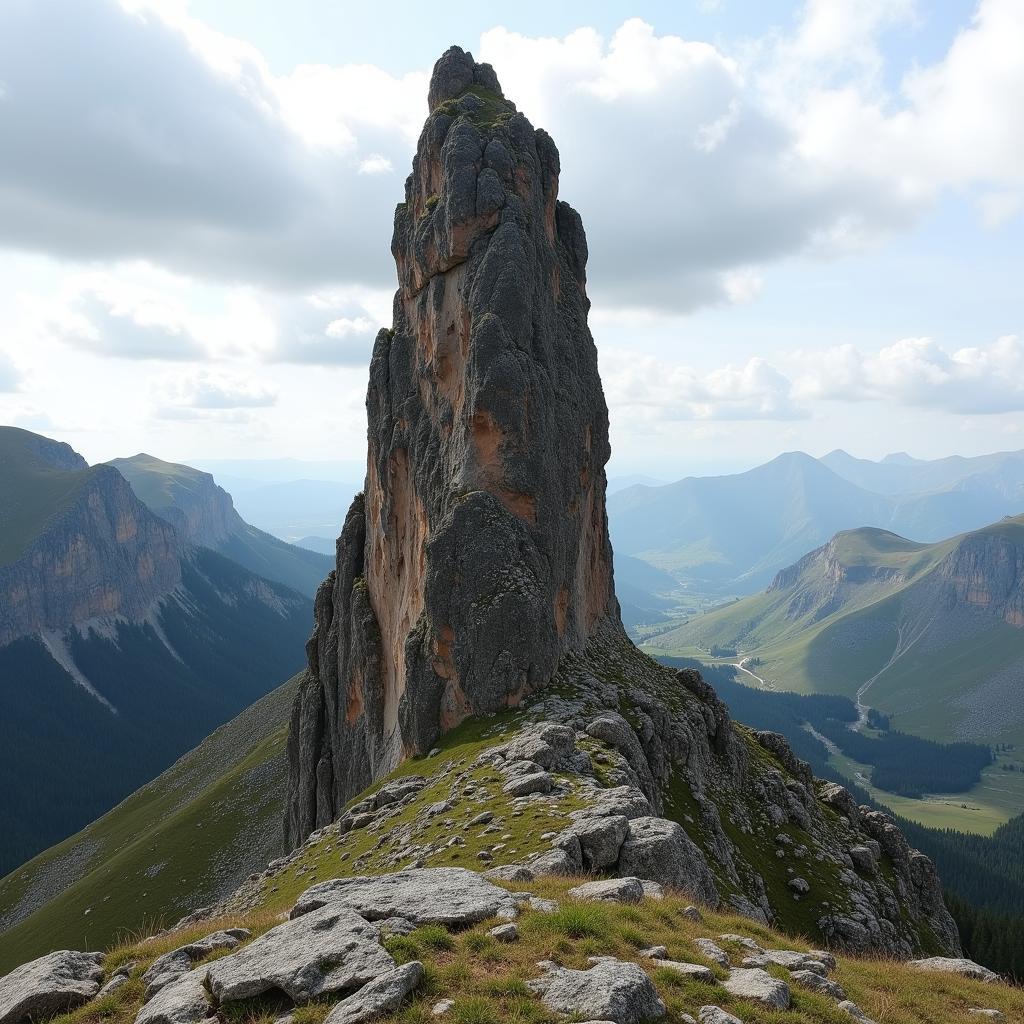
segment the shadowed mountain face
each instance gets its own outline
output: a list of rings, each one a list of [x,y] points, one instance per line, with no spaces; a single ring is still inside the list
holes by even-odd
[[[154,512],[174,526],[179,536],[191,543],[217,551],[255,573],[312,597],[332,566],[332,560],[321,553],[287,543],[250,525],[236,511],[230,494],[217,484],[211,475],[184,465],[168,463],[144,453],[130,458],[117,459],[109,463],[127,479],[136,495]]]
[[[399,278],[393,329],[380,331],[372,357],[368,395],[369,445],[365,493],[354,501],[342,532],[335,574],[317,597],[317,626],[311,644],[310,677],[293,726],[293,839],[332,819],[346,799],[410,752],[424,751],[465,716],[511,706],[549,681],[562,653],[580,649],[601,623],[617,619],[604,502],[609,429],[594,344],[587,326],[586,241],[578,214],[557,198],[559,155],[548,134],[534,128],[502,94],[493,70],[453,51],[439,62],[431,84],[430,107],[391,240]]]
[[[296,671],[311,612],[309,599],[191,541],[212,538],[223,519],[178,520],[179,529],[149,509],[113,465],[90,467],[67,446],[14,428],[0,428],[0,694],[0,772],[5,780],[3,833],[0,837],[0,872],[87,823],[161,770],[210,731]]]

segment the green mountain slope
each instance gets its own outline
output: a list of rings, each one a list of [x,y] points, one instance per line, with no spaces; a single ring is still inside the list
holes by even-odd
[[[801,692],[837,693],[860,698],[890,715],[898,729],[940,741],[1020,742],[1024,737],[1024,707],[1020,685],[1024,661],[1024,517],[1016,517],[933,545],[916,544],[881,530],[863,529],[842,533],[779,574],[767,590],[695,619],[651,641],[663,653],[693,653],[724,647],[756,660],[755,673],[768,684]]]
[[[215,550],[257,574],[283,584],[311,597],[333,566],[333,559],[322,553],[287,543],[245,522],[235,509],[232,498],[209,474],[185,465],[169,463],[144,453],[129,458],[115,459],[111,463],[128,481],[136,495],[154,512],[171,523],[189,541]]]
[[[21,961],[48,951],[56,943],[82,949],[112,942],[118,935],[172,922],[198,906],[215,901],[234,889],[251,871],[261,870],[282,848],[281,810],[286,772],[285,749],[286,722],[299,678],[295,676],[220,728],[164,772],[86,828],[19,867],[0,882],[0,975]]]
[[[45,531],[46,524],[52,517],[70,506],[92,474],[86,462],[67,446],[14,427],[0,427],[0,478],[3,482],[0,494],[0,565],[5,565],[15,561],[32,542]]]

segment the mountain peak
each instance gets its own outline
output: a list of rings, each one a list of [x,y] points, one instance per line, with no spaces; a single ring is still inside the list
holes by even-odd
[[[428,106],[431,113],[443,102],[458,98],[475,86],[503,98],[503,94],[495,72],[490,64],[475,62],[471,53],[457,46],[452,46],[436,61],[432,73],[428,93]]]
[[[290,838],[299,839],[336,818],[346,799],[410,754],[427,752],[442,734],[468,716],[510,707],[550,681],[564,653],[578,651],[605,622],[619,628],[605,510],[608,417],[587,317],[585,237],[578,213],[557,198],[559,161],[555,144],[504,99],[492,69],[455,46],[438,59],[430,86],[430,109],[395,220],[392,244],[399,282],[393,327],[378,333],[371,362],[368,395],[368,459],[365,489],[347,513],[334,574],[319,596],[308,678],[293,727]]]

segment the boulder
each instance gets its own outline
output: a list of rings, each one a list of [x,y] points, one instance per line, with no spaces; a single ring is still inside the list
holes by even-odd
[[[838,1008],[852,1017],[860,1024],[874,1024],[876,1023],[853,1002],[849,1000],[844,1000],[837,1004]]]
[[[576,820],[609,816],[624,816],[628,819],[651,816],[652,812],[650,801],[639,789],[633,786],[620,786],[607,789],[597,790],[588,796],[588,805],[571,813],[570,817]]]
[[[640,950],[639,956],[649,959],[658,960],[665,960],[667,957],[667,948],[663,945],[657,945]]]
[[[205,986],[208,967],[201,966],[179,977],[165,986],[148,1002],[143,1006],[136,1017],[135,1024],[197,1024],[214,1016],[214,1011],[210,1004]]]
[[[728,968],[730,965],[730,959],[727,953],[711,939],[701,937],[693,940],[694,944],[705,957],[720,966]]]
[[[0,980],[0,1024],[16,1024],[30,1020],[34,1022],[47,1019],[83,1004],[95,996],[101,988],[103,953],[86,953],[66,950],[54,952],[20,966]]]
[[[872,849],[866,845],[858,844],[849,848],[848,853],[855,869],[862,873],[869,874],[874,874],[876,870],[876,856]]]
[[[628,834],[620,850],[618,865],[619,873],[643,878],[684,890],[705,903],[716,907],[719,901],[713,874],[699,848],[691,841],[679,823],[664,818],[640,817],[630,821]]]
[[[208,968],[208,986],[218,1002],[232,1002],[251,998],[273,990],[280,990],[295,1002],[302,1002],[360,986],[395,969],[395,962],[380,943],[378,928],[344,905],[332,903],[274,928],[231,956],[213,962]]]
[[[814,962],[815,958],[810,954],[797,951],[783,950],[764,950],[763,952],[743,959],[743,965],[747,967],[763,967],[769,964],[774,964],[790,970],[801,968],[808,962]]]
[[[846,1000],[846,992],[839,984],[811,970],[805,969],[791,970],[791,979],[803,987],[828,996],[838,1001]]]
[[[1005,1015],[997,1009],[970,1007],[967,1012],[971,1015],[991,1020],[1000,1021],[1005,1019]]]
[[[578,899],[630,903],[638,903],[644,898],[644,892],[640,880],[634,877],[625,877],[605,880],[597,880],[585,883],[569,890],[569,895]]]
[[[790,1006],[790,991],[787,984],[773,977],[761,968],[733,968],[723,984],[727,991],[734,996],[755,1001],[774,1009],[785,1010]]]
[[[695,980],[708,983],[715,983],[716,979],[714,973],[706,966],[684,962],[666,960],[660,962],[658,966]]]
[[[580,865],[567,852],[561,849],[553,849],[530,858],[528,866],[536,878],[553,875],[560,876],[574,875],[580,871]]]
[[[519,936],[519,931],[516,923],[509,923],[497,926],[489,930],[488,934],[497,940],[503,942],[514,942],[518,940]]]
[[[629,820],[623,815],[609,815],[600,817],[581,820],[570,827],[569,831],[578,839],[580,845],[583,867],[588,870],[596,870],[614,865],[618,860],[621,847],[629,830]]]
[[[567,726],[552,722],[542,722],[528,727],[505,746],[503,751],[508,762],[521,761],[531,761],[547,769],[555,769],[571,761],[576,749],[575,731]]]
[[[517,913],[516,902],[510,893],[494,885],[479,873],[464,868],[442,867],[414,869],[378,876],[360,876],[328,880],[309,889],[300,897],[290,915],[295,919],[326,905],[349,907],[367,920],[379,920],[398,915],[417,924],[469,925],[493,917],[514,918]]]
[[[962,958],[932,957],[925,959],[913,960],[909,961],[909,966],[922,971],[953,973],[961,976],[985,982],[999,981],[999,975],[987,968],[971,960]]]
[[[512,779],[503,786],[503,792],[512,796],[525,796],[537,793],[548,793],[553,789],[555,782],[554,777],[546,771],[541,771],[535,773],[519,776]]]
[[[698,1012],[701,1024],[743,1024],[738,1018],[719,1007],[715,1005],[706,1005],[701,1007]]]
[[[147,1001],[168,984],[191,970],[193,964],[216,950],[236,947],[244,940],[252,935],[247,929],[229,929],[212,933],[194,942],[183,945],[156,958],[142,976],[142,981],[146,985],[145,997]]]
[[[379,976],[366,984],[351,995],[337,1003],[325,1019],[325,1024],[360,1024],[393,1011],[398,1008],[406,997],[422,983],[425,969],[420,961],[411,961]]]
[[[638,1024],[665,1016],[666,1008],[648,975],[636,964],[610,958],[601,960],[585,971],[563,968],[549,961],[538,964],[546,971],[542,977],[527,983],[531,990],[539,994],[545,1006],[555,1012],[587,1020],[613,1021],[617,1024]]]

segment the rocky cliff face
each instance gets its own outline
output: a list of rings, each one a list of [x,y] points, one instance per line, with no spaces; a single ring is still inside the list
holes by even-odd
[[[186,466],[168,463],[144,453],[130,458],[112,460],[109,464],[120,472],[150,509],[174,526],[180,537],[192,544],[217,549],[225,539],[244,530],[246,525],[234,507],[231,495],[218,485],[211,474]]]
[[[16,561],[0,567],[0,646],[22,636],[70,627],[94,619],[117,617],[135,622],[146,616],[156,600],[174,590],[181,581],[181,544],[172,527],[151,513],[136,497],[123,477],[111,467],[99,466],[90,470],[72,502],[49,520],[44,531],[31,542]],[[79,468],[67,459],[67,468]]]
[[[529,808],[550,804],[565,828],[476,851],[508,879],[592,871],[633,876],[686,890],[707,903],[798,928],[846,948],[908,954],[914,950],[957,951],[958,939],[931,862],[910,849],[890,819],[859,809],[841,787],[818,784],[780,736],[736,727],[714,692],[695,672],[671,673],[637,651],[622,630],[615,601],[604,505],[607,416],[586,318],[585,239],[578,216],[557,198],[558,157],[553,143],[504,100],[492,70],[453,48],[436,65],[430,89],[430,111],[396,219],[393,246],[399,277],[392,330],[380,332],[372,358],[368,399],[369,440],[366,488],[347,513],[334,570],[318,594],[309,666],[291,715],[286,831],[292,845],[326,843],[367,828],[372,841],[352,841],[355,871],[450,862],[458,820],[499,832]],[[468,716],[494,713],[474,757],[435,762],[437,740]],[[347,807],[348,800],[409,756],[425,756],[425,776]],[[252,882],[251,897],[296,858],[297,854]],[[414,793],[428,794],[412,819]]]
[[[602,623],[617,619],[605,509],[605,464],[609,455],[607,412],[598,374],[596,350],[587,326],[586,241],[578,213],[557,198],[559,165],[556,147],[504,98],[493,70],[454,48],[438,61],[429,90],[430,110],[396,218],[392,246],[398,269],[393,328],[379,332],[372,357],[368,395],[369,445],[366,484],[346,518],[335,571],[317,597],[315,631],[309,645],[310,672],[293,718],[289,834],[294,840],[335,818],[345,800],[408,754],[428,750],[441,733],[470,715],[510,706],[549,682],[563,653],[580,648]]]
[[[983,530],[967,535],[938,567],[937,574],[944,584],[947,602],[951,607],[959,603],[983,610],[1018,628],[1024,628],[1024,518],[1017,517]]]

